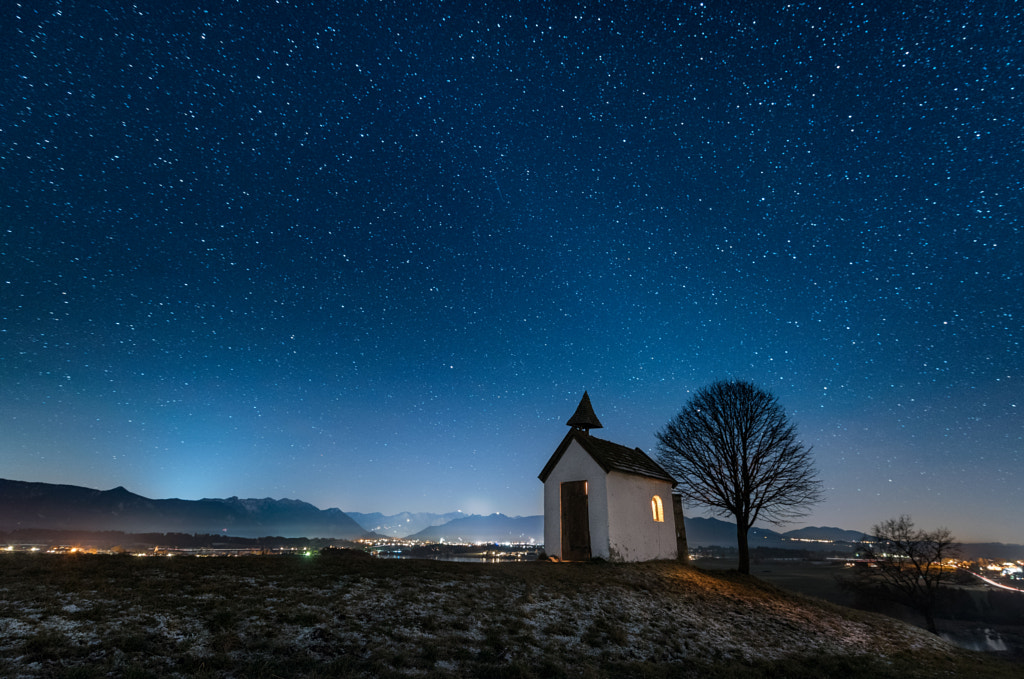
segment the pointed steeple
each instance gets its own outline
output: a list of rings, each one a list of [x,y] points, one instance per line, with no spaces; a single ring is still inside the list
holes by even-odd
[[[590,428],[603,428],[592,407],[588,394],[586,390],[576,410],[566,423],[570,427],[581,430],[585,433],[589,433]]]

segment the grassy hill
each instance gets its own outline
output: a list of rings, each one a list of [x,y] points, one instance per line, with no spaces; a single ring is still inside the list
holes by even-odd
[[[155,558],[0,554],[3,579],[0,600],[0,675],[30,677],[213,677],[344,676],[497,677],[1018,677],[1022,668],[983,655],[962,651],[921,630],[892,620],[788,593],[749,576],[696,569],[671,562],[626,565],[525,563],[485,564],[381,560],[351,556],[207,558]]]

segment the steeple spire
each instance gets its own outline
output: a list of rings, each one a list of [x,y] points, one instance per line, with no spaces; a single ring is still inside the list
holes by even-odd
[[[588,434],[591,428],[603,428],[593,409],[588,393],[585,391],[581,400],[576,410],[566,423],[566,424],[574,429],[578,429]]]

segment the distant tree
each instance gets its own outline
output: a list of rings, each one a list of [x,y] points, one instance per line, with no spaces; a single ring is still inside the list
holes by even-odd
[[[823,496],[810,455],[810,450],[797,440],[796,430],[773,395],[745,381],[718,381],[697,392],[676,417],[657,433],[659,461],[666,470],[681,482],[679,490],[688,503],[708,506],[717,514],[734,517],[736,523],[740,572],[749,574],[750,558],[748,542],[749,529],[759,520],[778,525],[807,514],[809,506],[821,500]]]
[[[955,579],[957,568],[945,565],[944,561],[959,556],[959,546],[948,528],[939,528],[930,532],[917,529],[909,516],[903,515],[896,519],[890,519],[873,527],[871,542],[862,543],[860,552],[872,567],[858,570],[858,576],[849,584],[863,593],[888,599],[906,605],[924,617],[927,629],[938,634],[934,616],[941,587]]]

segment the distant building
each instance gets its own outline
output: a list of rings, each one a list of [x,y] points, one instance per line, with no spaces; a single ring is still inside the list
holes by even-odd
[[[539,476],[544,485],[544,523],[545,551],[550,556],[569,562],[601,558],[613,561],[643,561],[657,559],[675,559],[686,554],[681,505],[671,492],[677,482],[659,465],[638,448],[631,448],[592,436],[589,429],[602,427],[585,392],[575,413],[567,422],[571,429],[556,449]]]

